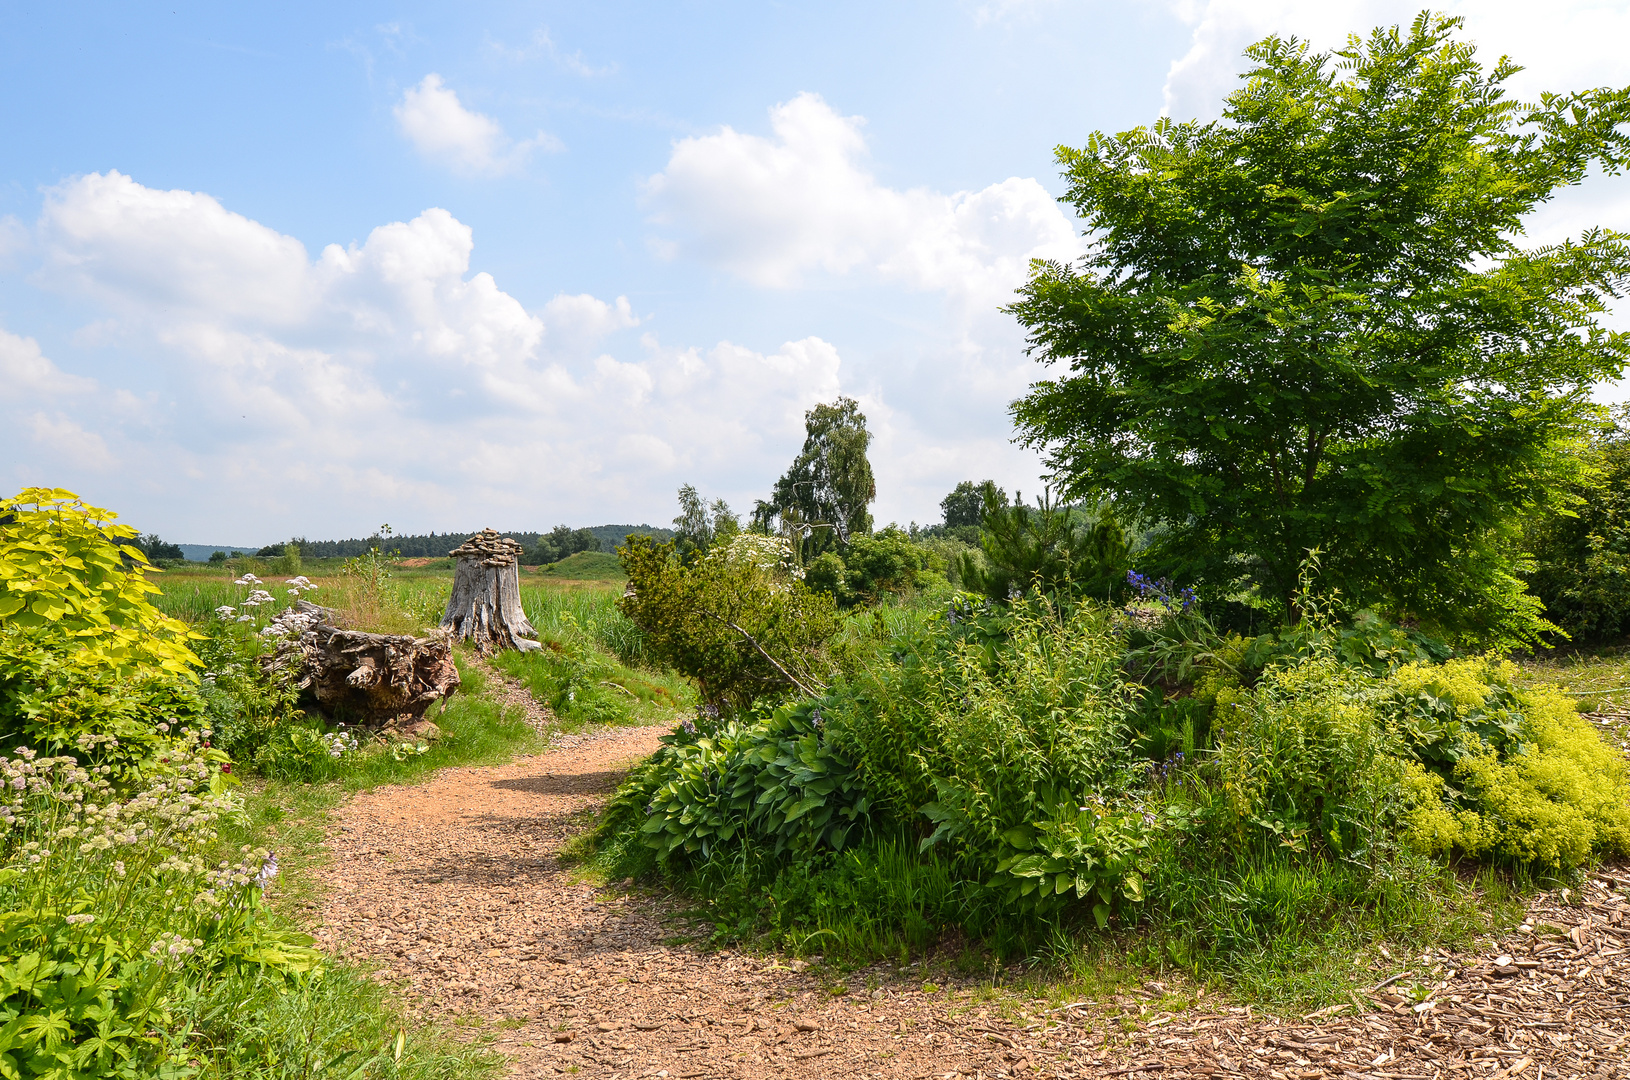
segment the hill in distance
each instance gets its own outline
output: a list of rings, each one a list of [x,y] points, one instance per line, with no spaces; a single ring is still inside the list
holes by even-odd
[[[424,557],[443,558],[479,530],[472,531],[391,536],[384,546],[408,558]],[[607,524],[588,528],[599,542],[601,553],[613,554],[629,533],[651,536],[664,541],[674,535],[673,530],[646,524],[632,525]],[[317,558],[350,558],[365,554],[376,541],[372,538],[354,538],[343,540],[307,540],[300,538],[302,556]],[[283,541],[268,545],[215,545],[181,544],[184,555],[189,561],[207,561],[212,552],[220,550],[230,555],[234,550],[250,555],[260,553],[269,556],[282,553]],[[534,531],[500,531],[529,549],[534,548],[546,533]]]
[[[676,534],[673,529],[642,525],[606,525],[590,527],[589,531],[599,539],[601,552],[614,554],[617,547],[625,542],[627,535],[634,534],[650,536],[659,541],[670,539]]]
[[[220,551],[229,556],[235,551],[245,554],[251,554],[258,550],[261,545],[247,545],[243,544],[227,545],[178,544],[183,553],[183,557],[189,561],[207,562],[211,554],[216,551]]]
[[[540,571],[541,576],[582,581],[621,581],[627,579],[619,559],[614,553],[585,551],[573,554],[555,563],[544,566]]]

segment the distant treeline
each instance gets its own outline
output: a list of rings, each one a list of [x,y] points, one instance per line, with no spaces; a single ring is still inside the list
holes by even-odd
[[[311,540],[301,537],[263,547],[256,554],[263,557],[281,555],[288,544],[295,544],[303,558],[349,558],[361,555],[377,545],[384,551],[394,551],[407,558],[424,557],[443,558],[479,530],[441,534],[408,535],[339,540]],[[673,530],[643,525],[604,525],[582,530],[593,535],[602,551],[612,552],[623,543],[627,534],[634,533],[652,536],[660,540],[673,537]],[[516,540],[529,552],[536,550],[552,533],[533,531],[506,531],[502,533]]]

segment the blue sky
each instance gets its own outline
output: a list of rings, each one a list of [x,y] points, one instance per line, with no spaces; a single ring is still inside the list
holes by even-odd
[[[998,312],[1032,256],[1068,257],[1080,249],[1074,223],[1058,205],[1052,147],[1156,119],[1214,115],[1239,68],[1239,48],[1266,32],[1299,33],[1329,47],[1348,31],[1410,18],[1411,4],[1221,0],[1123,3],[1007,2],[922,4],[0,5],[0,405],[0,487],[66,485],[142,528],[185,543],[363,535],[385,520],[401,531],[667,520],[686,481],[743,509],[768,490],[800,445],[802,411],[841,392],[859,398],[874,427],[879,520],[934,521],[944,492],[970,477],[1037,491],[1037,459],[1011,444],[1006,405],[1037,375],[1014,324]],[[1551,5],[1464,4],[1472,39],[1527,64],[1519,92],[1630,83],[1630,3]],[[1593,223],[1630,229],[1627,180],[1594,180],[1537,216],[1532,235],[1551,240]]]

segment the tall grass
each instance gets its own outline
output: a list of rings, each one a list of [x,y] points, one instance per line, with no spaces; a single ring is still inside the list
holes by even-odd
[[[320,588],[307,598],[338,611],[342,625],[376,632],[421,635],[440,622],[451,590],[452,577],[444,572],[436,575],[394,575],[376,583],[359,577],[340,575],[311,578]],[[533,626],[545,637],[594,644],[627,665],[637,667],[650,663],[642,633],[616,608],[621,589],[601,583],[562,582],[548,585],[526,585],[521,588],[522,606]],[[168,614],[194,624],[213,619],[216,608],[239,603],[251,591],[223,575],[214,579],[191,575],[153,578],[162,590],[153,603]],[[278,603],[259,608],[260,624],[292,602],[275,578],[265,585]]]
[[[562,726],[569,729],[588,724],[628,725],[669,721],[695,705],[695,689],[680,676],[631,667],[615,660],[591,640],[545,634],[545,649],[526,653],[507,651],[492,658],[492,664],[505,674],[521,682],[534,699],[549,706]]]
[[[503,1060],[483,1044],[462,1044],[443,1031],[417,1023],[382,987],[353,968],[335,964],[322,977],[291,990],[263,976],[247,973],[212,984],[208,993],[187,1002],[185,1013],[193,1031],[192,1055],[200,1062],[202,1080],[293,1080],[332,1076],[371,1080],[457,1080],[500,1073]]]
[[[643,634],[616,606],[622,590],[616,588],[580,588],[566,589],[533,586],[521,588],[522,604],[528,618],[541,634],[559,639],[571,639],[589,642],[610,653],[625,665],[632,667],[649,667],[651,659]]]
[[[232,584],[231,578],[214,578],[203,580],[189,576],[185,578],[154,577],[154,581],[163,591],[152,598],[154,605],[169,615],[191,623],[197,623],[213,618],[215,609],[224,605],[234,605],[248,595],[248,589]]]
[[[451,577],[388,578],[376,584],[354,576],[336,575],[310,578],[319,589],[305,598],[337,611],[342,626],[382,633],[421,635],[440,621],[450,591]],[[172,578],[154,575],[153,581],[163,590],[152,601],[163,612],[193,624],[214,620],[217,607],[238,605],[251,591],[250,587],[236,585],[231,577],[209,578],[189,574]],[[257,627],[293,602],[279,579],[269,577],[263,585],[276,602],[259,608],[255,615]]]

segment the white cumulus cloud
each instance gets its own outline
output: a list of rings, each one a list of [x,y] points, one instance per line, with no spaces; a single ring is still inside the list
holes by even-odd
[[[393,111],[400,129],[423,157],[446,165],[458,172],[475,175],[499,175],[516,170],[533,149],[558,150],[562,148],[557,138],[541,131],[532,138],[518,142],[510,138],[495,119],[466,107],[438,74],[430,73],[416,86],[407,89]]]
[[[45,251],[47,275],[55,282],[133,312],[171,310],[210,312],[222,317],[250,317],[266,324],[295,324],[305,319],[315,298],[310,294],[306,251],[298,241],[228,210],[208,194],[178,190],[162,191],[145,187],[118,171],[77,177],[47,192],[39,228]]]
[[[543,317],[548,329],[552,348],[575,353],[584,352],[596,346],[608,335],[616,331],[637,326],[640,322],[626,297],[618,297],[615,301],[607,302],[588,294],[560,294],[548,302],[543,309]]]
[[[43,353],[35,339],[16,336],[0,329],[0,384],[15,401],[27,396],[62,397],[86,394],[96,389],[97,381],[64,372]]]
[[[34,340],[0,331],[0,380],[31,392],[37,407],[23,424],[0,430],[0,459],[14,463],[14,479],[87,487],[113,506],[141,491],[147,513],[195,536],[230,526],[242,538],[341,533],[389,520],[423,529],[480,521],[511,527],[643,516],[668,507],[680,482],[701,480],[737,501],[764,490],[801,445],[803,411],[842,392],[838,349],[811,336],[766,352],[726,342],[707,349],[679,348],[629,334],[641,321],[628,299],[564,293],[531,310],[487,274],[470,272],[473,231],[442,208],[374,228],[361,243],[331,244],[312,256],[298,240],[234,213],[204,193],[151,189],[120,173],[73,177],[48,192],[36,230],[41,242],[39,283],[102,309],[79,347],[88,358],[115,353],[120,367],[93,380],[59,356],[48,359]]]
[[[1397,25],[1406,29],[1423,8],[1466,18],[1463,35],[1478,45],[1480,59],[1488,66],[1505,54],[1526,68],[1507,84],[1520,96],[1536,100],[1541,90],[1561,91],[1630,83],[1623,43],[1630,39],[1630,4],[1597,0],[1552,0],[1540,14],[1534,5],[1516,0],[1448,0],[1427,6],[1410,0],[1159,0],[1192,29],[1188,50],[1172,62],[1165,86],[1166,113],[1175,119],[1212,118],[1220,112],[1222,96],[1236,88],[1247,63],[1241,55],[1243,47],[1271,33],[1308,39],[1315,49],[1326,50],[1342,46],[1351,32],[1366,36],[1376,27]]]
[[[48,459],[81,470],[97,473],[104,473],[114,466],[115,460],[102,437],[98,434],[87,430],[78,422],[63,414],[48,415],[43,412],[36,412],[27,418],[26,428],[34,443],[44,451]]]
[[[858,274],[919,290],[942,292],[971,307],[993,308],[1009,299],[1033,258],[1072,258],[1081,251],[1073,222],[1037,180],[1014,177],[973,192],[940,193],[926,188],[899,190],[880,183],[867,166],[862,118],[841,115],[816,94],[804,93],[770,110],[770,137],[723,128],[718,133],[678,140],[663,171],[648,179],[644,192],[655,222],[665,230],[661,251],[719,265],[755,285],[794,288],[814,275]]]

